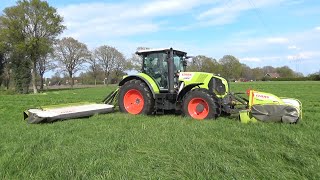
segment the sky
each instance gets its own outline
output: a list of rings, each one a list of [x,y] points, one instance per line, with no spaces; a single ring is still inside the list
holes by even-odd
[[[191,56],[202,55],[219,59],[226,55],[232,55],[238,58],[240,62],[252,67],[275,66],[273,67],[288,66],[295,71],[300,72],[306,75],[320,71],[320,0],[314,0],[92,0],[48,0],[49,4],[57,9],[59,14],[64,17],[64,24],[68,27],[60,37],[73,37],[86,44],[91,50],[102,45],[114,46],[128,57],[139,47],[162,48],[170,47],[188,52]],[[15,0],[0,0],[0,9],[15,5]]]

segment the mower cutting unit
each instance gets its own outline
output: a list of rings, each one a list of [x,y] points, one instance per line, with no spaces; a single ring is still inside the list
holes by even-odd
[[[119,84],[119,88],[107,96],[104,101],[105,104],[113,104],[118,105],[121,112],[132,114],[157,114],[180,113],[198,120],[209,119],[214,119],[222,115],[226,116],[234,114],[238,114],[242,122],[269,121],[296,123],[302,116],[302,107],[299,100],[287,98],[280,98],[272,94],[251,90],[247,92],[248,96],[246,98],[244,93],[234,93],[230,92],[229,84],[226,79],[211,73],[199,72],[186,72],[187,59],[189,58],[185,52],[169,48],[167,49],[151,49],[138,51],[135,53],[142,58],[142,67],[141,72],[135,75],[125,76]],[[94,108],[85,115],[97,113]],[[33,116],[38,116],[38,114],[29,110],[29,114],[33,114]]]

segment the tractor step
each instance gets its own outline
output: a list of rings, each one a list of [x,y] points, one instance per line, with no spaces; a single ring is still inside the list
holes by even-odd
[[[59,120],[73,119],[78,118],[89,117],[96,114],[103,114],[111,112],[115,109],[113,105],[105,104],[86,104],[84,105],[78,105],[55,108],[41,109],[30,109],[25,112],[24,113],[24,117],[25,121],[27,119],[28,123],[34,124],[39,123],[47,122],[51,122]]]

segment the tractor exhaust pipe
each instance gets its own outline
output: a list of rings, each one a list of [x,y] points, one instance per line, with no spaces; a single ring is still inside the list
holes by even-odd
[[[169,67],[168,71],[169,87],[169,93],[174,93],[174,69],[173,54],[173,50],[171,47],[170,49],[168,63],[168,69]]]

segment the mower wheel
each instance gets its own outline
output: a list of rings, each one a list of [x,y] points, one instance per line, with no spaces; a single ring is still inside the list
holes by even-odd
[[[153,113],[154,105],[154,99],[150,90],[145,83],[140,80],[138,80],[134,79],[127,82],[123,85],[120,87],[119,96],[119,101],[118,99],[119,107],[120,111],[123,112],[133,114],[151,114]]]
[[[216,97],[207,90],[205,89],[194,89],[190,91],[184,96],[184,97],[182,105],[183,115],[188,116],[198,120],[209,119],[215,119],[220,113],[221,112],[218,98]]]

